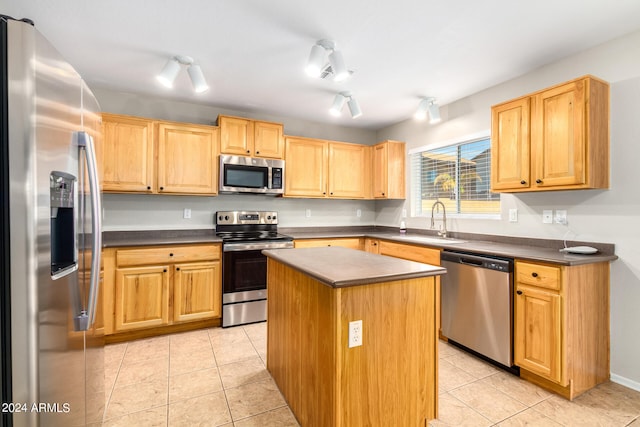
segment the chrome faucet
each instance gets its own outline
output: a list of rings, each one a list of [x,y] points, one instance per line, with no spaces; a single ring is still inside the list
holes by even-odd
[[[442,220],[443,222],[440,229],[437,233],[440,237],[446,238],[447,236],[446,223],[446,210],[445,206],[442,202],[438,200],[432,205],[431,220],[431,229],[435,229],[435,225],[434,210],[435,209],[437,205],[441,205],[443,210],[443,215]]]

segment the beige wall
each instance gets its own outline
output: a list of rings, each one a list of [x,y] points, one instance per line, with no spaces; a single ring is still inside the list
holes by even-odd
[[[611,373],[614,380],[640,390],[640,341],[637,337],[640,330],[640,202],[638,187],[640,180],[640,63],[640,31],[602,45],[450,104],[442,109],[443,120],[438,126],[409,120],[378,131],[378,140],[392,138],[406,141],[409,149],[435,143],[463,138],[490,129],[490,106],[586,74],[592,74],[611,83],[611,186],[609,190],[592,190],[534,193],[502,196],[502,220],[476,219],[452,219],[447,228],[456,231],[561,239],[566,235],[571,239],[614,243],[619,260],[612,263],[611,284]],[[393,202],[378,202],[376,206],[376,225],[397,225],[404,207],[410,213],[410,202],[401,203]],[[542,224],[542,211],[546,209],[565,209],[568,213],[568,225]],[[428,223],[426,218],[408,218],[408,227],[426,228]],[[509,223],[507,213],[509,208],[518,208],[519,217],[518,223]]]

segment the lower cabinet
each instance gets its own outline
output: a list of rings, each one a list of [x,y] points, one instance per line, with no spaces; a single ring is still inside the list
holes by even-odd
[[[183,245],[134,248],[119,248],[105,250],[105,293],[104,298],[105,334],[110,334],[166,326],[195,321],[219,318],[221,314],[221,281],[220,245]]]
[[[516,365],[520,367],[522,377],[570,399],[609,379],[609,262],[574,266],[560,266],[516,260],[515,269],[514,359]]]

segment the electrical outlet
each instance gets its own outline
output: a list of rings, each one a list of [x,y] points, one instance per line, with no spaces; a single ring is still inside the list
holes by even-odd
[[[311,209],[306,209],[305,212],[305,216],[306,218],[310,218],[311,216]]]
[[[191,219],[191,209],[187,208],[184,208],[183,213],[183,218],[186,219]]]
[[[362,211],[361,209],[357,209],[356,211],[356,215],[357,217],[361,217],[362,215]]]
[[[565,210],[555,210],[554,222],[558,224],[562,224],[566,225],[567,223],[567,211]]]
[[[552,224],[553,222],[553,211],[551,210],[543,210],[542,221],[545,224]]]
[[[360,346],[362,346],[362,320],[353,321],[349,322],[349,343],[348,347],[350,348]]]
[[[509,209],[509,222],[518,222],[518,210],[516,209]]]

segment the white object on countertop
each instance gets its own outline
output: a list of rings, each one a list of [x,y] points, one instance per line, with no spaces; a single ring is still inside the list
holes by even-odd
[[[563,252],[575,254],[594,254],[598,252],[596,248],[588,246],[577,246],[573,247],[566,247],[558,251]]]
[[[405,232],[406,234],[406,226],[405,221],[401,221],[400,226],[400,233],[404,234]]]

